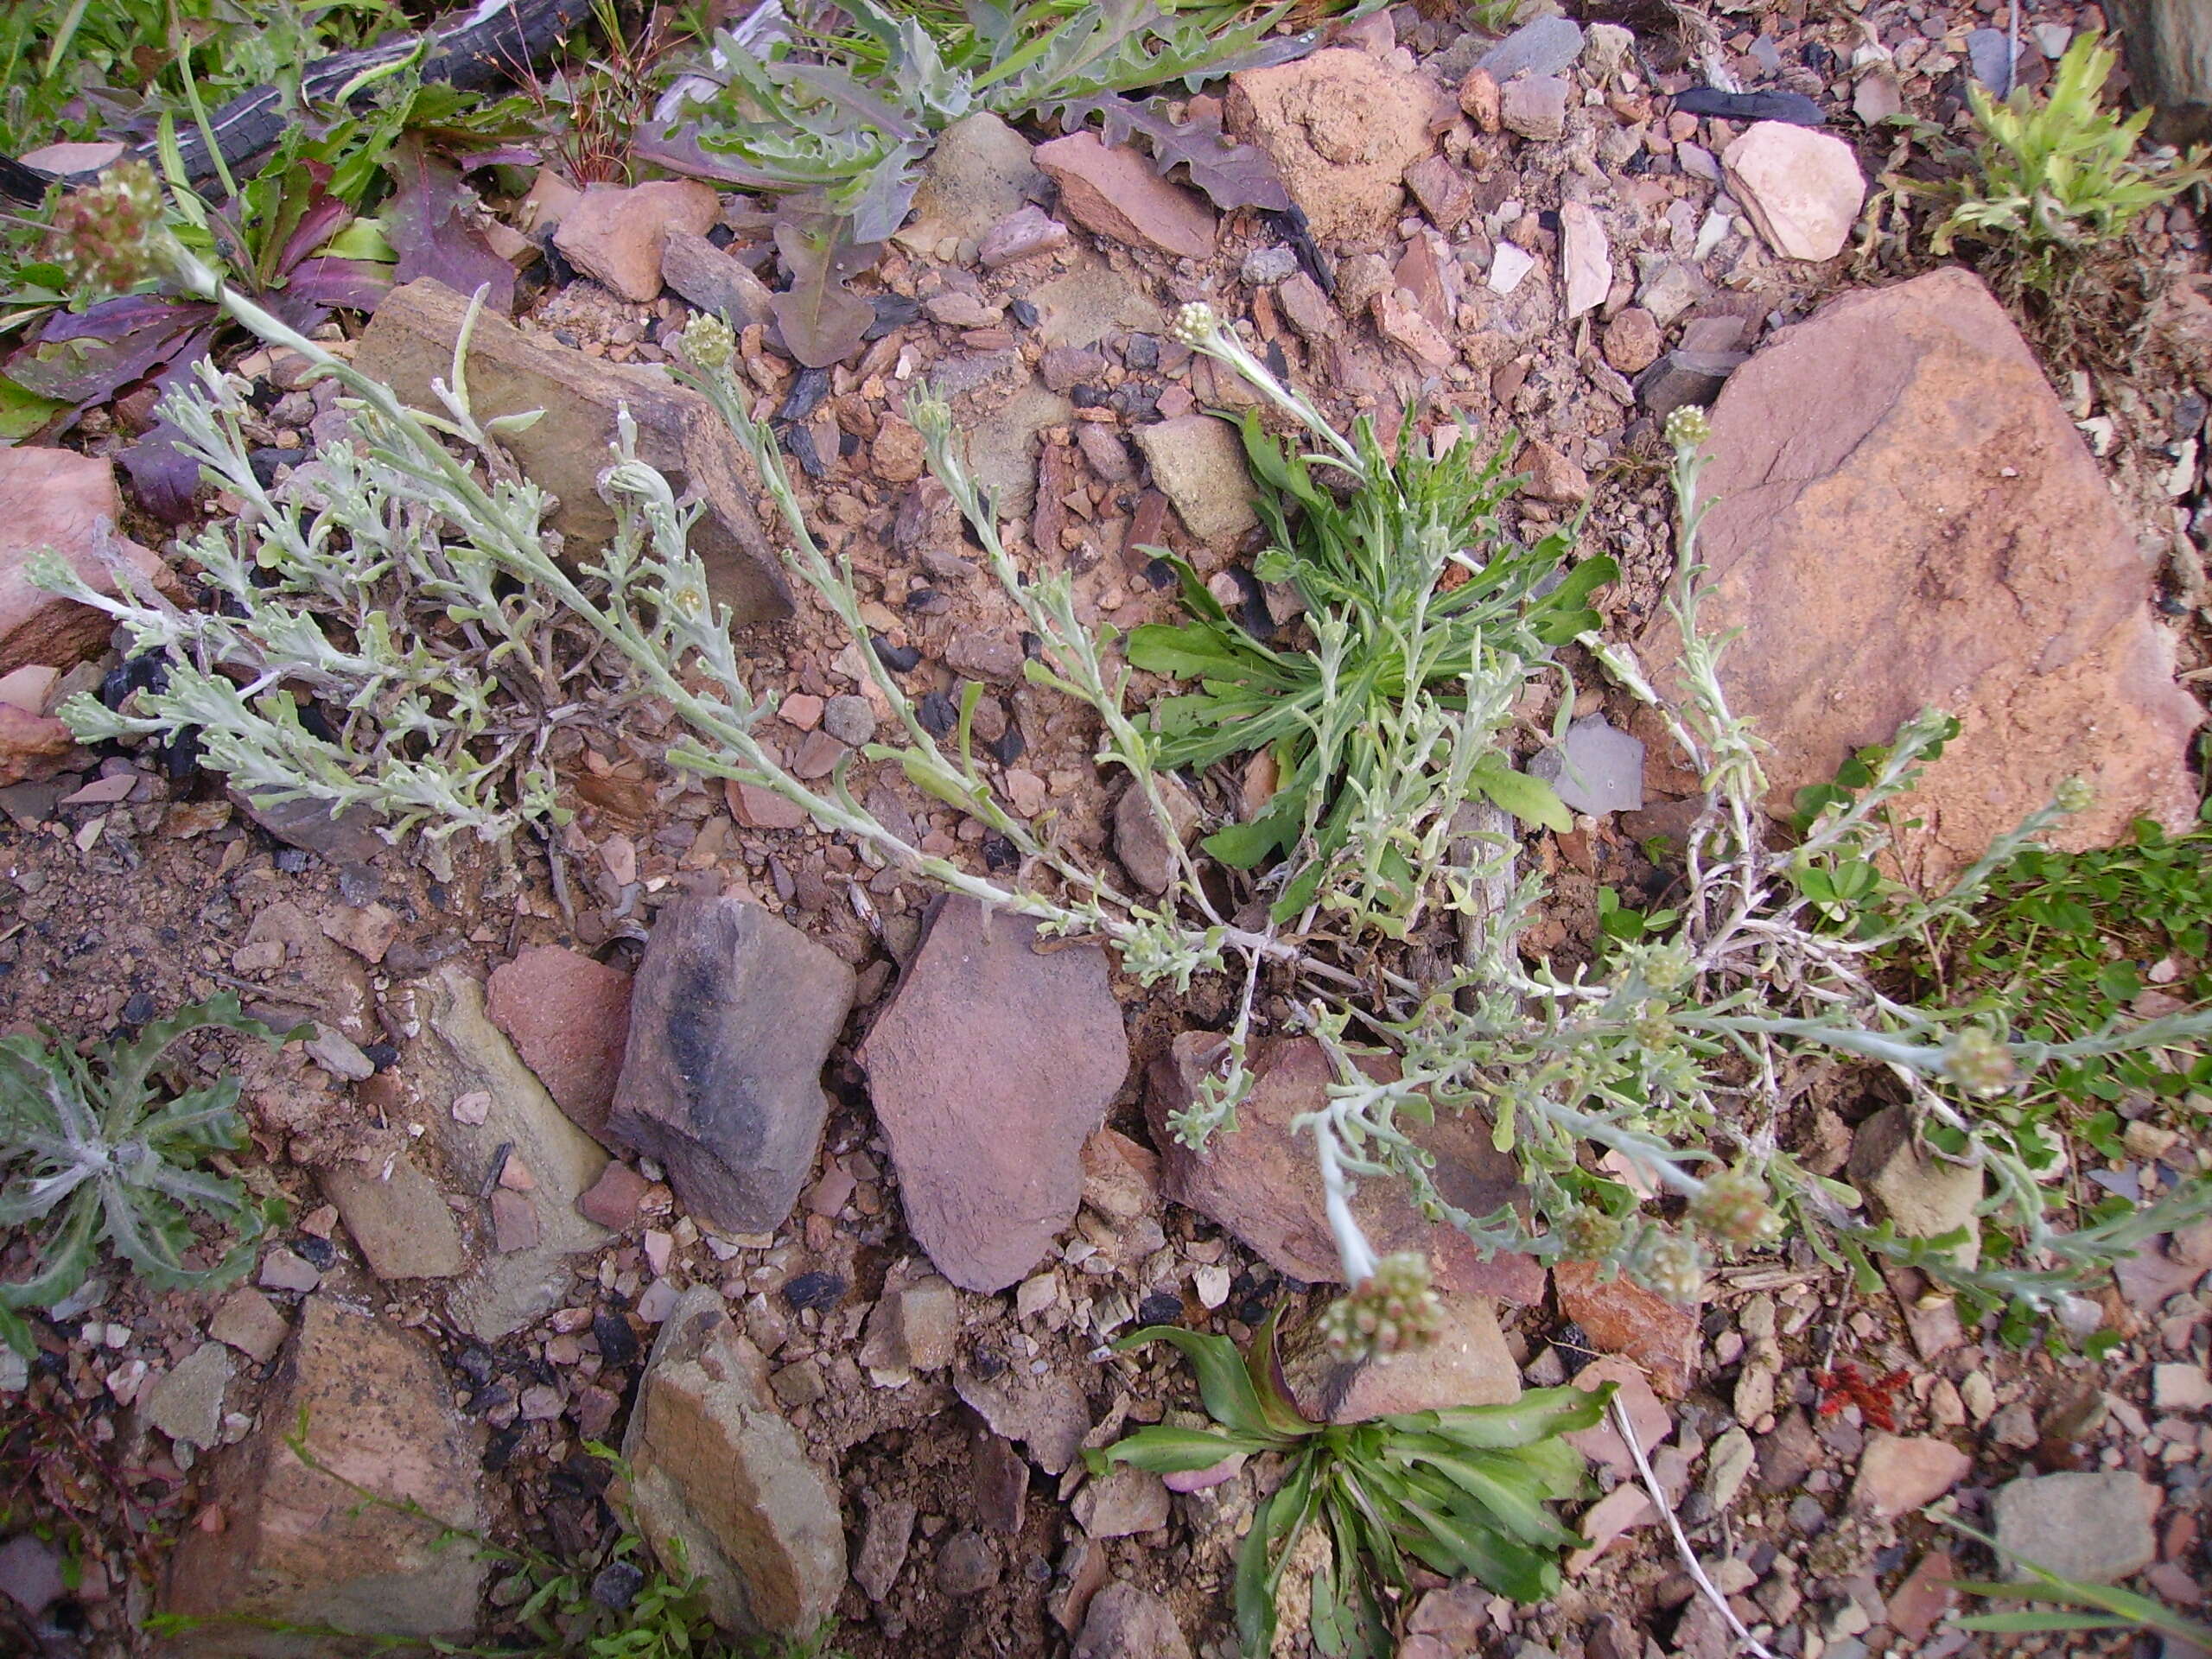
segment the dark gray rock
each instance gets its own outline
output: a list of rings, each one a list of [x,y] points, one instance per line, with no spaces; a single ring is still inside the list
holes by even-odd
[[[1637,378],[1635,386],[1638,400],[1656,418],[1662,419],[1678,407],[1708,404],[1717,398],[1729,375],[1746,359],[1747,353],[1731,352],[1694,352],[1678,350],[1668,353]]]
[[[1074,1659],[1190,1659],[1191,1649],[1171,1608],[1162,1599],[1127,1582],[1116,1581],[1103,1587],[1092,1599],[1074,1649]]]
[[[1568,17],[1554,16],[1536,19],[1513,31],[1480,59],[1478,64],[1502,85],[1516,74],[1555,75],[1562,73],[1580,55],[1584,40],[1582,29]]]
[[[715,1225],[741,1232],[771,1231],[788,1216],[816,1158],[828,1105],[818,1076],[852,1001],[855,975],[841,959],[760,906],[732,898],[690,898],[663,910],[634,982],[628,1043],[607,1128],[611,1137],[661,1161],[684,1205]]]
[[[2135,101],[2158,109],[2149,130],[2161,142],[2184,145],[2212,140],[2212,10],[2198,0],[2108,0],[2107,10],[2124,32],[2126,67]]]
[[[666,232],[662,245],[661,271],[665,284],[696,307],[726,317],[737,330],[756,323],[766,328],[774,323],[770,289],[749,268],[705,238],[673,226]]]

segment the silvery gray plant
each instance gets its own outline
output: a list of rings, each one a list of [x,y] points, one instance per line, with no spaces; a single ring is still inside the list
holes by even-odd
[[[1697,628],[1702,416],[1683,410],[1668,426],[1681,518],[1672,611],[1684,639],[1680,706],[1661,697],[1628,652],[1589,632],[1582,642],[1628,692],[1654,704],[1709,791],[1688,849],[1679,921],[1567,977],[1524,963],[1515,941],[1541,890],[1532,877],[1494,901],[1508,849],[1465,834],[1457,810],[1505,779],[1504,717],[1529,677],[1554,671],[1540,652],[1473,650],[1457,685],[1404,697],[1377,718],[1378,756],[1321,841],[1309,821],[1285,864],[1326,857],[1317,895],[1286,918],[1262,901],[1222,914],[1169,812],[1157,721],[1133,711],[1122,640],[1083,620],[1065,574],[1020,569],[955,442],[950,410],[924,391],[909,405],[931,463],[979,539],[991,575],[1038,643],[1026,675],[1087,707],[1098,721],[1098,764],[1126,774],[1174,855],[1167,892],[1145,899],[1004,804],[969,742],[969,711],[943,741],[873,650],[851,569],[816,543],[772,433],[746,406],[724,322],[699,317],[684,333],[685,378],[717,404],[779,511],[792,571],[842,624],[897,734],[863,753],[1006,838],[1019,864],[1004,882],[922,851],[856,799],[848,763],[817,788],[789,774],[753,734],[773,700],[755,696],[685,536],[695,513],[637,454],[626,416],[601,487],[619,514],[613,541],[571,569],[541,524],[545,499],[500,455],[496,423],[474,419],[463,377],[466,330],[432,417],[261,310],[156,232],[147,244],[176,281],[340,384],[362,454],[326,444],[313,480],[275,493],[251,483],[234,390],[213,375],[167,405],[212,474],[249,504],[245,521],[192,544],[221,604],[188,613],[137,592],[105,598],[48,558],[35,579],[113,614],[139,647],[165,653],[170,683],[115,713],[79,698],[61,712],[86,738],[203,730],[207,763],[251,794],[373,807],[396,825],[499,836],[554,810],[550,779],[513,721],[518,679],[544,708],[564,673],[549,631],[566,628],[613,661],[630,694],[664,701],[688,733],[666,757],[677,766],[772,790],[880,860],[1066,936],[1103,938],[1141,982],[1187,988],[1194,976],[1235,970],[1243,981],[1219,1065],[1174,1127],[1193,1146],[1230,1126],[1247,1090],[1262,976],[1294,989],[1294,1020],[1322,1041],[1338,1073],[1324,1105],[1294,1125],[1313,1137],[1351,1296],[1331,1327],[1354,1347],[1427,1294],[1418,1262],[1377,1261],[1348,1202],[1357,1179],[1404,1179],[1428,1214],[1456,1223],[1481,1246],[1603,1262],[1675,1298],[1693,1298],[1712,1256],[1770,1244],[1791,1223],[1816,1253],[1871,1280],[1871,1255],[1904,1260],[1977,1297],[2051,1306],[2094,1265],[2212,1205],[2212,1181],[2188,1183],[2157,1204],[2069,1231],[2054,1227],[2045,1175],[2009,1141],[1998,1102],[2038,1066],[2070,1055],[2201,1042],[2212,1016],[2183,1014],[2063,1045],[2021,1040],[1988,1016],[1923,1007],[1884,995],[1871,966],[1879,950],[1973,904],[1990,873],[2076,798],[2037,815],[1938,899],[1840,897],[1835,872],[1878,856],[1884,815],[1951,727],[1934,714],[1909,724],[1858,797],[1833,804],[1792,849],[1766,846],[1757,741],[1726,702],[1716,644]],[[1955,1239],[1907,1239],[1864,1219],[1858,1193],[1804,1169],[1779,1141],[1789,1061],[1810,1050],[1885,1066],[1908,1092],[1915,1116],[1993,1178],[1981,1216],[2015,1241],[1991,1266],[1961,1268]],[[1437,1111],[1477,1111],[1521,1162],[1535,1213],[1463,1214],[1439,1192],[1415,1132]],[[1179,336],[1239,373],[1358,491],[1389,481],[1204,308],[1185,308]],[[1459,969],[1423,981],[1378,960],[1370,942],[1449,912],[1464,937]],[[295,685],[346,713],[327,736],[300,719]],[[1387,856],[1399,871],[1388,906],[1358,895]],[[1441,619],[1418,604],[1406,613],[1408,660]],[[1479,575],[1497,550],[1445,549],[1447,562]],[[425,609],[446,624],[442,646],[407,623]],[[1358,1063],[1371,1053],[1394,1062],[1379,1081]]]

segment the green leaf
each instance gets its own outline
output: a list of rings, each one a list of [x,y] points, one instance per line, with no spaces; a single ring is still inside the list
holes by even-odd
[[[65,400],[47,397],[29,390],[5,376],[0,376],[0,439],[12,442],[29,437],[72,405]]]
[[[1234,1588],[1234,1601],[1242,1645],[1247,1656],[1263,1655],[1271,1649],[1277,1624],[1276,1592],[1293,1548],[1318,1509],[1315,1461],[1310,1458],[1300,1458],[1276,1491],[1261,1504],[1239,1554]]]
[[[1114,1346],[1122,1351],[1157,1340],[1167,1342],[1182,1354],[1196,1374],[1202,1400],[1213,1420],[1237,1435],[1252,1437],[1264,1443],[1279,1443],[1289,1438],[1273,1427],[1242,1357],[1227,1337],[1208,1335],[1174,1325],[1152,1325],[1141,1328],[1119,1339]]]
[[[1127,658],[1133,667],[1182,679],[1235,678],[1250,671],[1268,671],[1272,664],[1249,650],[1223,626],[1203,622],[1184,625],[1144,624],[1131,631],[1126,645]]]
[[[1492,1529],[1476,1518],[1444,1507],[1408,1501],[1403,1507],[1466,1572],[1493,1591],[1523,1603],[1538,1603],[1555,1594],[1561,1580],[1558,1563],[1540,1553]]]
[[[2136,1621],[2110,1616],[2056,1612],[2040,1612],[2025,1610],[2008,1612],[1954,1617],[1950,1623],[1958,1629],[1992,1633],[2021,1633],[2120,1630],[2138,1628]]]
[[[1382,1419],[1384,1423],[1443,1435],[1462,1446],[1475,1450],[1513,1448],[1593,1427],[1604,1418],[1611,1388],[1610,1384],[1589,1390],[1568,1387],[1529,1390],[1516,1402],[1491,1406],[1452,1408]]]
[[[1103,1452],[1106,1460],[1160,1473],[1198,1471],[1211,1468],[1235,1454],[1264,1450],[1274,1442],[1265,1435],[1222,1435],[1207,1431],[1166,1425],[1141,1427]]]
[[[1486,756],[1470,776],[1471,785],[1486,798],[1524,823],[1564,834],[1573,830],[1573,817],[1551,785],[1522,772],[1516,771],[1494,756]]]
[[[1542,1487],[1530,1471],[1516,1464],[1510,1453],[1469,1452],[1456,1456],[1408,1447],[1393,1447],[1385,1454],[1407,1465],[1415,1461],[1442,1474],[1516,1537],[1530,1545],[1571,1548],[1586,1541],[1544,1510]]]

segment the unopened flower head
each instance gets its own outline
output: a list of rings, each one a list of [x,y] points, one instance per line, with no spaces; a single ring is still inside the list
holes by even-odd
[[[1204,346],[1211,339],[1218,326],[1217,315],[1211,305],[1202,302],[1191,302],[1181,306],[1174,316],[1170,331],[1173,337],[1182,344],[1196,348]]]
[[[1624,1220],[1592,1205],[1577,1205],[1554,1221],[1554,1230],[1568,1258],[1584,1262],[1600,1262],[1612,1257],[1627,1240],[1627,1226]]]
[[[1701,447],[1711,436],[1711,423],[1706,410],[1697,406],[1685,405],[1672,411],[1667,418],[1664,429],[1667,442],[1679,451],[1694,451]]]
[[[734,331],[721,318],[704,312],[695,314],[687,323],[680,338],[683,356],[701,369],[714,371],[727,366],[735,353],[736,341]]]
[[[151,168],[143,161],[134,159],[112,164],[92,185],[64,198],[53,213],[52,226],[57,257],[73,288],[94,297],[125,291],[156,272],[162,226],[162,193]]]
[[[927,442],[941,443],[950,437],[952,429],[952,410],[949,402],[926,385],[909,398],[908,417]]]
[[[2094,804],[2094,791],[2087,781],[2078,777],[2069,777],[2059,784],[2055,794],[2055,804],[2061,811],[2075,815],[2087,810]]]
[[[1637,963],[1646,985],[1655,991],[1671,992],[1680,988],[1689,982],[1694,970],[1694,964],[1688,952],[1680,945],[1671,944],[1649,947],[1639,955]]]
[[[1346,1358],[1364,1359],[1423,1345],[1434,1339],[1440,1327],[1441,1306],[1432,1287],[1427,1258],[1416,1251],[1383,1256],[1368,1278],[1331,1305],[1322,1316],[1321,1329],[1332,1351]]]
[[[1752,1248],[1773,1242],[1782,1231],[1782,1217],[1772,1207],[1765,1184],[1747,1172],[1732,1169],[1709,1176],[1688,1207],[1689,1218],[1706,1236],[1735,1248]]]
[[[1697,1301],[1703,1285],[1703,1259],[1694,1241],[1678,1233],[1654,1228],[1648,1232],[1640,1244],[1632,1265],[1633,1274],[1649,1289],[1669,1300],[1685,1305]]]
[[[1944,1073],[1967,1094],[1986,1096],[2003,1092],[2018,1079],[2018,1067],[2010,1051],[1999,1039],[1983,1027],[1976,1026],[1960,1030],[1945,1046],[1942,1057]]]

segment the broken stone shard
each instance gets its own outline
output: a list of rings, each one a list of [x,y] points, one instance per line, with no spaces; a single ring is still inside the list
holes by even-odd
[[[1175,257],[1205,260],[1213,252],[1216,230],[1213,210],[1194,194],[1160,177],[1137,151],[1127,145],[1106,145],[1087,130],[1047,142],[1034,152],[1035,164],[1059,184],[1061,210],[1093,232],[1130,245],[1153,247]]]
[[[747,476],[741,448],[705,397],[676,385],[664,372],[605,362],[527,334],[504,318],[486,314],[475,321],[466,369],[474,411],[479,420],[543,409],[540,420],[501,439],[524,473],[560,502],[550,522],[566,539],[569,557],[589,556],[612,538],[614,512],[598,493],[598,477],[611,463],[618,409],[626,408],[637,424],[639,456],[663,472],[679,497],[694,493],[708,507],[691,529],[690,545],[705,563],[713,600],[731,607],[734,623],[779,620],[791,610],[780,566],[741,480]],[[432,278],[422,278],[390,290],[360,340],[356,365],[416,408],[442,414],[429,382],[448,380],[467,299]]]
[[[485,1232],[495,1232],[499,1213],[492,1205],[518,1199],[528,1205],[527,1219],[511,1211],[505,1240],[493,1237],[448,1291],[448,1307],[465,1329],[482,1341],[496,1340],[560,1305],[571,1277],[570,1257],[607,1243],[609,1236],[576,1211],[576,1199],[594,1184],[608,1162],[607,1153],[565,1116],[486,1014],[484,986],[459,965],[448,963],[419,985],[427,1027],[403,1059],[404,1075],[423,1099],[446,1102],[476,1096],[482,1109],[458,1118],[449,1109],[424,1114],[448,1168],[483,1173],[498,1160],[518,1161],[536,1184],[529,1193],[496,1187],[484,1213]],[[518,1243],[517,1222],[536,1231],[533,1243],[510,1251],[493,1247]]]
[[[602,1140],[628,1034],[631,976],[582,953],[557,946],[531,946],[493,970],[487,985],[487,1007],[492,1020],[505,1033],[565,1113],[594,1139]]]
[[[172,1640],[168,1652],[197,1659],[289,1659],[334,1650],[280,1629],[255,1629],[238,1621],[332,1628],[360,1637],[467,1639],[473,1634],[487,1566],[467,1540],[490,1524],[480,1491],[481,1430],[457,1409],[444,1369],[422,1337],[321,1294],[304,1302],[298,1330],[263,1396],[254,1432],[216,1458],[211,1496],[226,1521],[220,1530],[185,1528],[165,1574],[161,1611],[207,1623]],[[285,1442],[302,1433],[312,1465]],[[362,1503],[362,1491],[387,1502]]]
[[[739,1636],[810,1637],[832,1614],[848,1571],[836,1483],[809,1458],[797,1433],[778,1410],[768,1387],[766,1360],[728,1318],[719,1292],[699,1285],[682,1294],[655,1343],[621,1451],[628,1469],[627,1496],[640,1529],[665,1567],[697,1578],[715,1624]]]
[[[681,899],[661,911],[633,988],[628,1042],[607,1127],[612,1137],[662,1162],[686,1208],[735,1233],[770,1233],[788,1217],[815,1160],[828,1108],[819,1074],[853,1001],[854,972],[836,956],[759,905],[738,899],[700,896]]]

